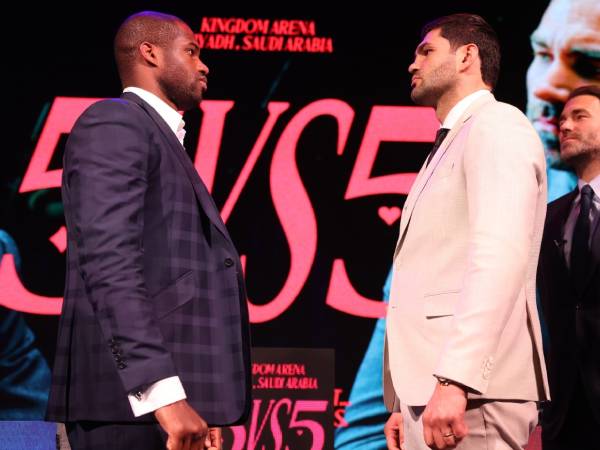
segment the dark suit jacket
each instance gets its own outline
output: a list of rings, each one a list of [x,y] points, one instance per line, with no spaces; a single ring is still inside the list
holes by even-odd
[[[547,213],[538,269],[538,287],[542,306],[549,334],[549,349],[547,357],[548,375],[551,393],[551,403],[544,409],[543,422],[546,431],[553,435],[558,432],[564,420],[577,378],[580,374],[587,398],[597,420],[600,421],[600,251],[600,241],[599,220],[595,220],[592,229],[592,263],[585,286],[574,286],[568,271],[563,250],[563,238],[564,226],[577,193],[576,190],[549,204]]]
[[[65,148],[62,191],[68,235],[66,290],[60,324],[47,419],[58,421],[154,421],[152,413],[135,420],[127,398],[128,393],[170,376],[179,375],[191,405],[211,425],[233,424],[245,420],[250,404],[249,335],[245,291],[240,260],[212,199],[171,129],[153,109],[136,95],[127,92],[119,99],[100,101],[84,112],[73,128]]]

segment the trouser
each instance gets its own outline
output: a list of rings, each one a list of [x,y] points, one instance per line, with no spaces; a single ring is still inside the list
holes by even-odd
[[[521,450],[525,448],[530,436],[538,422],[538,414],[536,402],[530,401],[469,400],[465,414],[465,421],[468,428],[468,434],[456,445],[455,450]],[[431,450],[425,443],[423,434],[422,416],[425,406],[410,406],[401,404],[404,427],[404,450]]]
[[[138,449],[149,450],[166,450],[166,434],[158,424],[134,423],[110,423],[85,421],[65,423],[66,432],[71,450],[134,450]],[[64,434],[61,435],[59,427],[60,442],[64,442]]]

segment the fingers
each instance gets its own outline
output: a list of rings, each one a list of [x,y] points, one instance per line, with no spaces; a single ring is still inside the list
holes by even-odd
[[[182,446],[183,442],[182,440],[174,436],[170,435],[169,434],[166,445],[167,450],[183,450]]]
[[[385,432],[386,442],[388,449],[389,450],[400,450],[400,443],[398,434],[396,430],[387,430],[389,431]]]
[[[190,450],[204,450],[210,448],[210,443],[209,430],[205,428],[206,429],[198,429],[194,434],[190,435],[191,439],[191,443]]]
[[[433,430],[431,426],[424,419],[423,421],[423,434],[424,440],[427,446],[432,447],[435,443],[433,434]]]
[[[401,450],[404,439],[404,433],[403,426],[402,417],[400,413],[392,413],[392,414],[386,423],[384,427],[384,434],[386,438],[386,443],[389,450]]]
[[[446,444],[443,436],[442,435],[441,430],[438,428],[433,428],[432,431],[433,440],[436,448],[439,449],[444,449],[446,448]]]
[[[465,437],[468,433],[468,428],[464,420],[464,416],[461,416],[457,418],[451,423],[451,427],[455,437],[459,440]]]
[[[442,433],[441,435],[443,440],[446,447],[455,447],[456,445],[456,441],[455,436],[451,428],[447,431]]]
[[[404,428],[402,415],[399,412],[398,417],[398,439],[400,448],[402,449],[404,448],[403,443],[404,445]]]
[[[216,427],[214,428],[210,428],[207,434],[207,444],[208,442],[207,448],[210,450],[222,450],[222,433],[221,428]]]
[[[181,448],[183,449],[181,450],[192,450],[192,437],[191,435],[188,435],[181,439],[182,444]],[[195,447],[193,450],[196,450]]]

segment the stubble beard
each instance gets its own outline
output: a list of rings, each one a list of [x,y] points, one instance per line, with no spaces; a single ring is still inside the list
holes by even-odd
[[[454,61],[449,60],[436,67],[432,72],[422,79],[419,85],[412,89],[411,94],[411,99],[417,104],[423,106],[435,107],[442,96],[446,93],[451,90],[454,84],[455,72],[453,65]]]
[[[202,88],[194,89],[194,83],[182,75],[183,71],[173,65],[163,73],[158,82],[162,90],[170,101],[176,105],[178,110],[187,111],[198,106],[202,99]]]

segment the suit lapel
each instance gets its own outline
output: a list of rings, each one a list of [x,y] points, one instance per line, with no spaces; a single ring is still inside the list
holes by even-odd
[[[489,103],[495,101],[494,96],[490,93],[474,101],[462,115],[455,125],[449,132],[432,159],[428,165],[424,163],[413,185],[405,202],[402,214],[399,237],[396,248],[394,257],[398,254],[405,234],[407,230],[412,214],[421,194],[431,178],[435,170],[459,132],[477,110]]]
[[[594,276],[599,269],[600,265],[600,212],[597,213],[593,223],[590,231],[592,236],[591,240],[590,255],[590,266],[585,286],[586,288],[591,283],[594,278]]]
[[[548,251],[557,266],[564,273],[566,273],[570,283],[570,274],[566,262],[566,258],[564,250],[565,239],[564,238],[564,228],[570,212],[572,203],[577,195],[577,189],[556,200],[548,209],[548,217],[546,221],[544,233],[547,237],[546,241],[548,246]]]
[[[546,230],[554,244],[561,243],[558,250],[553,253],[559,256],[561,266],[568,275],[569,281],[575,290],[579,295],[584,295],[591,282],[596,271],[600,263],[600,232],[598,232],[598,225],[600,218],[597,216],[591,226],[590,232],[592,236],[590,250],[590,263],[585,281],[582,286],[573,286],[569,269],[567,268],[563,246],[564,240],[564,228],[574,202],[578,194],[578,190],[576,189],[555,201],[556,205],[553,209],[552,216],[547,220]]]
[[[203,210],[207,216],[220,232],[226,237],[230,239],[229,235],[211,196],[196,170],[191,161],[183,149],[181,144],[173,132],[159,114],[149,105],[136,95],[132,93],[126,92],[121,95],[121,97],[139,105],[151,118],[155,123],[169,144],[174,154],[184,170],[192,185],[196,196]]]

